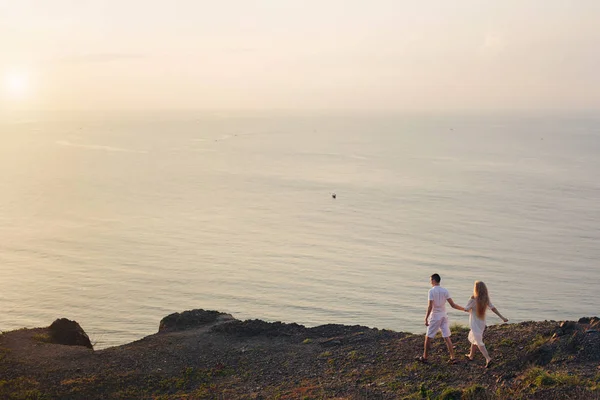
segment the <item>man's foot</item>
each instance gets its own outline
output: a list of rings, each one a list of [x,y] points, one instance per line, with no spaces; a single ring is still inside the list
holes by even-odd
[[[419,356],[415,358],[415,360],[423,363],[428,363],[428,358],[426,358],[422,356]]]
[[[452,358],[448,360],[448,364],[453,365],[453,364],[457,364],[459,362],[454,358]]]
[[[473,355],[469,354],[465,354],[465,356],[469,361],[473,361]]]
[[[493,364],[493,363],[492,359],[488,360],[487,361],[485,367],[486,368],[490,368]]]

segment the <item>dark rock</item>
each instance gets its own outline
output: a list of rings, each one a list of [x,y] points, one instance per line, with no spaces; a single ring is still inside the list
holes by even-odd
[[[580,361],[593,362],[600,362],[600,335],[596,334],[582,334],[580,340],[577,344],[579,346],[576,359]]]
[[[549,364],[552,360],[553,357],[556,350],[556,347],[550,344],[545,344],[533,350],[527,355],[527,360],[536,364],[536,365],[543,366]]]
[[[320,344],[325,347],[329,347],[338,346],[342,344],[342,342],[340,338],[331,338],[333,339],[329,339],[322,342]]]
[[[241,321],[235,320],[227,323],[214,326],[210,331],[217,333],[233,334],[233,335],[245,337],[259,336],[259,335],[272,337],[283,336],[291,336],[295,334],[299,334],[305,332],[306,328],[304,326],[294,323],[288,324],[280,322],[275,322],[271,323],[256,319],[252,320]]]
[[[580,331],[575,331],[569,338],[567,342],[567,350],[572,353],[574,353],[579,349],[582,344],[584,334]]]
[[[55,320],[49,327],[50,339],[50,343],[75,346],[82,346],[93,349],[93,347],[88,336],[78,323],[65,318]]]
[[[197,309],[186,311],[180,313],[174,313],[165,317],[160,321],[159,328],[159,332],[179,331],[189,329],[197,328],[202,326],[220,321],[225,321],[235,319],[229,314],[223,313],[216,311]]]
[[[562,329],[561,328],[557,328],[555,332],[553,337],[559,337],[563,335],[564,333]]]
[[[577,330],[580,330],[581,328],[579,324],[573,321],[562,321],[559,326],[565,334],[570,333]]]
[[[595,317],[583,317],[578,320],[578,323],[581,324],[589,324],[591,325],[600,324],[600,318],[593,316]]]
[[[352,326],[335,324],[325,324],[327,325],[316,326],[318,327],[309,328],[307,333],[310,337],[325,338],[353,334],[369,330],[369,328],[364,326],[356,325]]]
[[[505,381],[511,380],[515,378],[516,376],[517,375],[513,372],[509,372],[502,375],[502,380]]]

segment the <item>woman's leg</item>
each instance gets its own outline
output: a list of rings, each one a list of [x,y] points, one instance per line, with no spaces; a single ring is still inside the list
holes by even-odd
[[[481,345],[477,345],[477,346],[485,358],[487,363],[488,363],[491,361],[491,357],[489,355],[485,346],[486,345],[482,343]]]
[[[467,356],[471,359],[473,359],[475,354],[475,350],[477,346],[476,345],[472,343],[471,345],[469,354]]]

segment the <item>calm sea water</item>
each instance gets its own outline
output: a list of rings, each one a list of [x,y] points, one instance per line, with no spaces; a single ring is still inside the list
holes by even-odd
[[[322,116],[195,114],[121,116],[4,119],[0,125],[0,330],[44,326],[61,316],[77,320],[100,348],[125,343],[156,332],[160,319],[170,313],[199,308],[229,312],[239,319],[257,318],[314,325],[329,323],[356,324],[422,333],[429,274],[437,272],[457,303],[467,303],[475,279],[487,282],[494,304],[513,321],[574,318],[598,314],[600,271],[600,120],[591,118],[528,117]],[[467,323],[467,315],[452,310],[451,322]]]

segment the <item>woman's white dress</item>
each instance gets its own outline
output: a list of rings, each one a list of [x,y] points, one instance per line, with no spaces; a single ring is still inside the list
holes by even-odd
[[[465,308],[470,314],[469,322],[470,326],[470,331],[468,336],[468,340],[473,344],[480,345],[484,345],[483,340],[483,333],[486,327],[486,323],[485,318],[481,319],[477,316],[476,305],[476,299],[470,299]],[[487,307],[490,309],[495,308],[490,302]]]

